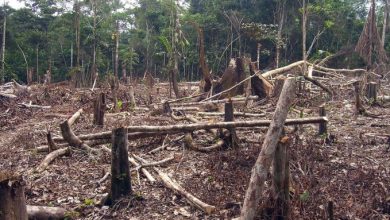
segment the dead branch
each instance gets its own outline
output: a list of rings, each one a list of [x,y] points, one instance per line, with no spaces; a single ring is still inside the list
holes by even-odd
[[[46,109],[50,109],[51,107],[52,106],[47,106],[35,105],[30,102],[29,104],[23,103],[18,103],[18,106],[26,108],[31,108]]]
[[[156,182],[156,180],[150,172],[144,168],[141,168],[141,171],[150,182],[152,183]],[[135,166],[136,167],[140,166],[140,164],[136,162],[137,161],[133,158],[129,156],[128,158],[129,162]],[[108,147],[103,146],[101,149],[109,153],[110,155],[111,153],[111,149],[107,148]]]
[[[250,96],[246,97],[238,97],[234,98],[217,100],[207,101],[196,102],[180,103],[176,103],[174,104],[172,108],[176,108],[174,106],[187,106],[198,105],[211,104],[225,103],[229,101],[230,100],[233,102],[244,102],[247,100],[257,100],[260,98],[257,96]]]
[[[41,172],[45,170],[51,162],[55,160],[56,158],[61,156],[70,154],[70,148],[60,148],[62,149],[58,149],[54,151],[53,151],[47,155],[37,168],[36,170],[37,172]]]
[[[148,164],[142,164],[135,168],[135,170],[142,169],[140,168],[150,167],[159,166],[167,163],[170,162],[176,158],[173,156],[171,156],[169,157],[159,161],[147,163]]]
[[[329,94],[331,98],[333,95],[333,91],[332,91],[317,80],[316,80],[311,77],[307,77],[309,76],[304,75],[304,79],[308,81],[321,88]]]
[[[216,207],[214,206],[209,205],[200,200],[188,192],[175,181],[172,179],[165,173],[155,167],[152,168],[157,172],[157,173],[160,178],[166,187],[183,196],[186,198],[188,202],[197,208],[208,214],[212,214],[216,209]],[[146,164],[149,162],[148,161],[133,154],[134,159],[135,158],[142,163]]]

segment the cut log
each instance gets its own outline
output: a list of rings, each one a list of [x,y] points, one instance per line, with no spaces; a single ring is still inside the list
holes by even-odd
[[[104,116],[106,108],[106,100],[105,95],[104,93],[100,93],[96,98],[94,101],[94,117],[93,124],[99,126],[104,126]]]
[[[80,117],[83,112],[83,109],[80,109],[67,120],[69,124],[69,126],[73,125],[78,118]]]
[[[241,210],[240,220],[250,220],[255,218],[255,217],[263,188],[264,182],[266,180],[269,169],[272,162],[275,151],[286,120],[287,114],[291,104],[295,97],[296,87],[296,79],[292,78],[287,78],[278,101],[276,109],[271,123],[262,146],[261,151],[252,170],[248,188],[246,192],[243,206]]]
[[[0,170],[0,199],[1,197],[0,204],[0,220],[28,220],[27,216],[26,203],[24,191],[25,182],[23,180],[22,176],[9,173]]]
[[[51,132],[49,131],[48,130],[47,137],[48,149],[49,153],[53,151],[58,149],[57,145],[55,143],[52,138]]]
[[[262,73],[262,76],[266,78],[270,77],[274,77],[276,75],[280,74],[285,73],[294,69],[298,67],[299,67],[304,64],[304,61],[300,61],[293,63],[289,65],[279,68],[269,71]]]
[[[130,196],[132,193],[130,172],[128,158],[128,147],[127,130],[124,128],[113,129],[112,141],[111,162],[111,184],[110,193],[105,203],[105,205],[113,206],[119,199],[126,196]]]
[[[197,130],[209,129],[224,128],[229,129],[227,128],[248,127],[255,127],[268,126],[271,124],[271,120],[254,120],[250,121],[246,121],[224,122],[204,123],[175,125],[159,126],[131,126],[127,127],[128,132],[171,132],[182,133],[191,132]],[[329,120],[325,117],[307,117],[309,118],[287,119],[285,125],[311,124],[316,123],[326,122]]]
[[[265,114],[248,113],[246,113],[248,112],[235,112],[233,113],[235,117],[263,117],[267,115]],[[223,116],[224,118],[225,113],[223,112],[197,112],[196,114],[199,116]]]
[[[205,203],[194,196],[188,192],[175,181],[172,179],[165,173],[158,169],[154,167],[153,169],[155,170],[165,186],[170,189],[179,194],[185,197],[188,202],[197,208],[208,214],[212,214],[216,209],[216,207]],[[149,162],[135,155],[132,156],[142,163],[146,164]]]
[[[35,206],[28,205],[27,204],[27,208],[28,218],[31,219],[48,220],[65,219],[67,218],[69,213],[66,209],[58,207]]]
[[[62,148],[51,152],[52,153],[49,153],[36,169],[37,172],[43,172],[48,166],[48,165],[58,157],[65,155],[69,155],[70,153],[70,148]]]

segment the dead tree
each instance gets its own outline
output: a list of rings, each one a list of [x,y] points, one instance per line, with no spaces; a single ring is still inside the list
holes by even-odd
[[[260,99],[262,98],[266,98],[270,96],[273,89],[273,87],[271,83],[267,80],[260,74],[256,77],[251,78],[251,83],[252,93],[253,95],[257,95]],[[250,75],[253,76],[257,73],[259,72],[254,62],[249,64],[250,71]]]
[[[244,64],[244,60],[241,58],[234,58],[236,59],[231,59],[228,68],[227,68],[222,76],[221,80],[214,86],[213,90],[213,94],[217,94],[228,89],[233,87],[238,83],[244,80],[245,79]],[[228,93],[221,94],[220,96],[221,100],[222,98],[233,97],[239,94],[244,94],[245,90],[245,86],[246,85],[242,84],[229,91]]]
[[[10,173],[1,172],[0,175],[0,220],[11,220],[15,219],[22,220],[26,220],[28,219],[27,215],[26,202],[24,193],[24,189],[25,183],[23,180],[22,176],[18,175],[14,175]]]
[[[367,63],[370,69],[372,68],[373,60],[373,53],[376,53],[377,58],[380,63],[385,63],[389,60],[382,45],[381,40],[376,25],[375,4],[375,0],[372,0],[370,10],[365,25],[355,49],[355,50]]]
[[[254,219],[255,217],[258,205],[261,198],[261,194],[263,189],[264,183],[267,177],[268,171],[272,162],[275,151],[286,120],[288,111],[291,104],[294,99],[296,90],[296,82],[295,78],[287,78],[278,101],[276,109],[272,120],[264,141],[262,147],[262,149],[252,170],[249,185],[245,195],[244,203],[241,212],[240,220],[247,220]]]
[[[122,197],[131,195],[132,191],[131,186],[131,180],[128,157],[128,149],[127,128],[119,128],[113,130],[112,134],[111,171],[111,190],[109,195],[105,203],[107,205],[112,205]]]
[[[94,101],[94,122],[93,120],[94,125],[103,126],[104,124],[104,117],[106,106],[105,95],[104,93],[100,93],[96,98]]]

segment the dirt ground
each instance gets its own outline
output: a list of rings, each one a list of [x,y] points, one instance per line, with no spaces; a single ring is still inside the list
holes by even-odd
[[[103,91],[109,95],[108,104],[112,103],[110,90],[105,87],[92,92],[87,89],[73,89],[67,82],[48,87],[33,85],[31,92],[10,100],[0,97],[0,169],[21,173],[26,181],[26,193],[27,203],[32,205],[59,206],[70,210],[69,216],[78,219],[229,219],[238,216],[250,176],[250,172],[260,150],[267,128],[238,129],[237,133],[241,141],[239,149],[223,149],[207,153],[198,152],[185,148],[182,140],[175,140],[181,135],[172,135],[129,141],[129,151],[151,161],[159,161],[174,154],[182,157],[160,168],[191,193],[206,203],[217,207],[217,211],[209,216],[190,205],[184,198],[168,189],[159,181],[153,185],[141,175],[139,183],[136,172],[132,172],[133,197],[119,202],[112,208],[97,205],[108,191],[108,181],[97,183],[110,169],[110,155],[102,151],[99,156],[91,156],[80,150],[73,149],[71,155],[58,158],[43,172],[39,173],[34,171],[47,153],[38,153],[36,148],[47,144],[46,139],[47,130],[51,131],[56,138],[61,136],[59,125],[81,107],[87,112],[72,127],[76,135],[108,131],[122,125],[160,125],[190,123],[186,121],[177,121],[167,116],[152,116],[146,111],[130,111],[125,103],[130,100],[126,86],[121,86],[119,97],[123,104],[122,114],[107,115],[104,128],[93,126],[92,101],[98,92]],[[289,148],[290,156],[290,219],[325,219],[328,202],[333,201],[335,219],[390,219],[390,106],[382,103],[371,106],[365,101],[365,107],[375,117],[355,116],[354,95],[352,83],[353,78],[344,77],[339,79],[324,82],[337,93],[330,101],[317,89],[302,94],[296,101],[287,118],[299,118],[303,109],[303,117],[318,115],[318,106],[325,102],[327,114],[329,119],[327,135],[318,135],[318,125],[307,125],[287,128],[287,134],[293,142]],[[246,111],[251,112],[265,112],[266,116],[260,119],[271,119],[277,101],[271,99],[253,103]],[[274,207],[268,198],[272,195],[271,182],[267,181],[261,208],[263,218],[267,219],[267,213]],[[216,141],[208,132],[194,132],[194,141],[201,146],[209,146]],[[145,86],[137,83],[135,91],[138,106],[144,106],[148,99]],[[157,85],[159,92],[153,91],[153,102],[158,103],[168,97],[168,86]],[[390,95],[390,79],[382,79],[378,95]],[[18,103],[30,103],[51,106],[51,109],[36,109],[20,107]],[[154,154],[148,154],[149,151],[160,146],[165,140],[168,147]],[[223,117],[198,118],[201,121],[222,121]],[[188,90],[188,86],[182,85],[181,91]],[[236,110],[245,108],[237,104]],[[252,120],[238,117],[235,120]]]

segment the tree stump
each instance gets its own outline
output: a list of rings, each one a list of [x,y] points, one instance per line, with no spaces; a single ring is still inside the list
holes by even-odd
[[[238,140],[235,128],[230,128],[228,129],[229,133],[226,137],[222,138],[226,140],[224,141],[233,148],[237,148],[238,146]],[[225,111],[224,120],[225,122],[229,122],[234,121],[234,110],[233,103],[230,99],[226,104],[225,102]]]
[[[104,117],[106,106],[105,95],[104,93],[100,93],[96,98],[94,102],[94,125],[103,126],[104,124]]]
[[[17,176],[10,173],[1,172],[0,175],[0,220],[10,220],[14,219],[21,220],[28,220],[24,191],[24,187],[25,183],[23,180],[22,176]]]
[[[283,220],[284,219],[288,219],[289,207],[289,159],[288,154],[289,138],[286,136],[280,140],[276,149],[274,158],[273,163],[273,185],[275,202],[274,217],[273,219]]]
[[[135,108],[136,106],[136,102],[134,92],[134,87],[132,86],[129,87],[130,101],[131,109]]]
[[[119,128],[113,130],[112,135],[112,149],[111,154],[112,152],[111,165],[111,190],[109,195],[105,203],[107,205],[112,205],[122,197],[126,196],[130,196],[132,192],[131,183],[131,179],[128,158],[128,147],[127,128]]]
[[[377,83],[373,82],[371,82],[367,84],[366,95],[367,98],[374,103],[377,101]]]
[[[325,121],[324,123],[320,123],[319,126],[319,135],[323,135],[327,133],[327,124]],[[326,111],[325,106],[324,104],[320,106],[319,109],[319,116],[327,117],[326,116]]]
[[[360,88],[360,83],[361,82],[357,81],[352,85],[354,85],[355,95],[355,100],[356,114],[361,114],[365,113],[365,110],[362,104],[360,96],[361,89]]]

